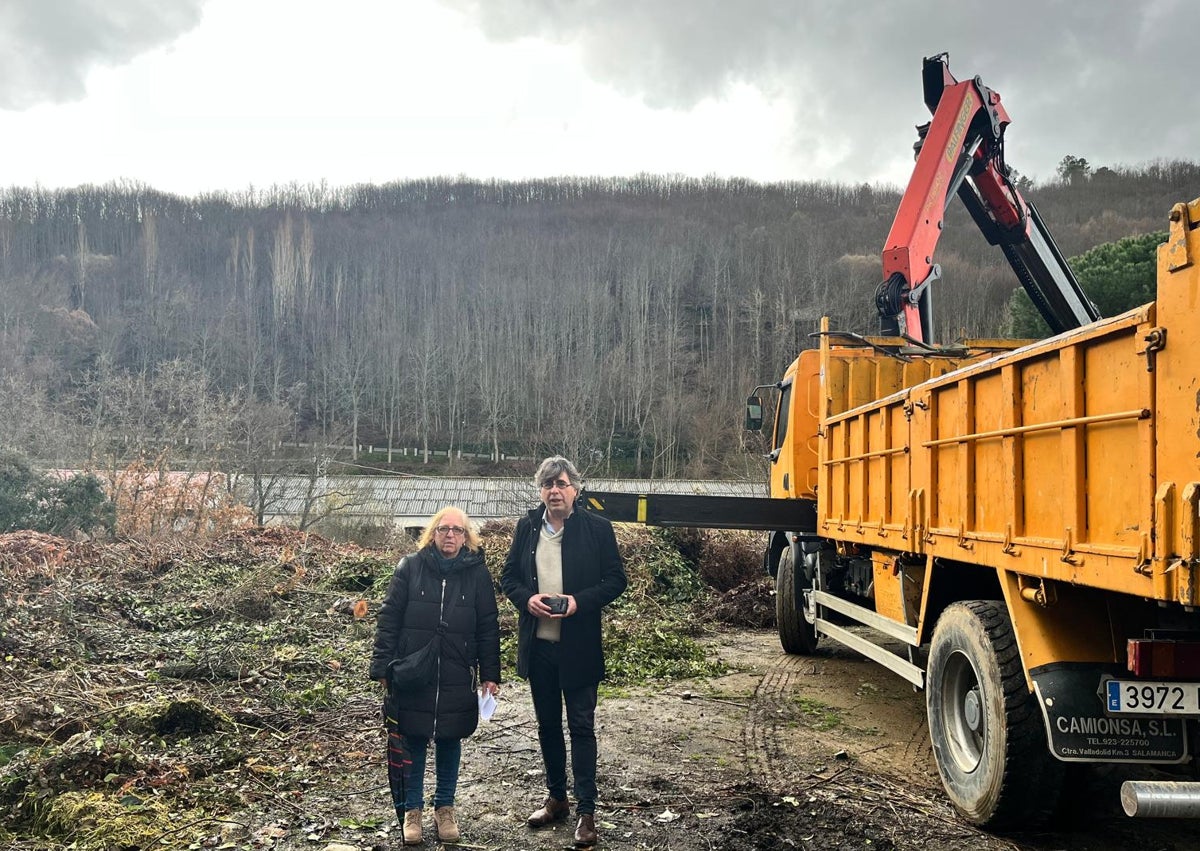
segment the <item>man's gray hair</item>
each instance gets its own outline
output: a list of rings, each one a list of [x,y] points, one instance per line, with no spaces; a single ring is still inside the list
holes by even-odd
[[[563,474],[578,490],[582,488],[583,481],[581,476],[573,463],[563,456],[551,456],[542,461],[534,477],[534,485],[539,487],[546,482],[556,479]]]

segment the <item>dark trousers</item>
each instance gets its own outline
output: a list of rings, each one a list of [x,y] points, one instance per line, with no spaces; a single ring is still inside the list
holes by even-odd
[[[571,746],[571,761],[577,814],[595,814],[597,747],[594,724],[597,695],[597,684],[562,690],[559,677],[560,648],[557,643],[535,639],[531,653],[529,682],[538,728],[538,734],[546,775],[547,790],[552,797],[561,801],[567,800],[566,751],[562,724],[564,703]]]

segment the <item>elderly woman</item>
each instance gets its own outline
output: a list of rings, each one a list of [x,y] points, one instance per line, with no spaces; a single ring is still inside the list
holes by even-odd
[[[477,682],[486,694],[496,695],[501,677],[497,605],[492,580],[484,561],[480,542],[465,513],[454,506],[444,508],[433,517],[419,539],[417,552],[404,557],[395,569],[380,612],[369,675],[389,688],[385,708],[389,737],[389,780],[398,817],[402,819],[404,844],[422,843],[423,783],[428,742],[434,741],[436,781],[433,803],[438,838],[443,842],[459,842],[460,835],[454,810],[462,741],[476,729],[478,718]],[[427,646],[438,634],[440,645],[428,681],[392,683],[392,664]]]

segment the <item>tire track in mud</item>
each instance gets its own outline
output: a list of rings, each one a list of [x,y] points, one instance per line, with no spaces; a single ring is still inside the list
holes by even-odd
[[[780,654],[769,666],[754,690],[752,703],[747,713],[742,733],[742,740],[750,780],[765,788],[778,790],[793,783],[795,774],[784,740],[786,736],[803,735],[803,731],[793,729],[797,713],[793,696],[797,677],[819,673],[815,659]]]
[[[859,766],[932,788],[938,783],[924,716],[923,695],[912,693],[910,686],[879,667],[839,647],[810,657],[792,656],[776,652],[771,658],[759,657],[766,667],[753,692],[741,735],[749,778],[767,788],[786,791],[826,767],[834,751],[845,749]],[[832,727],[821,727],[821,707],[828,707]]]
[[[906,763],[926,774],[932,771],[936,778],[936,767],[933,761],[932,750],[927,723],[921,723],[912,728],[904,743],[902,757]]]

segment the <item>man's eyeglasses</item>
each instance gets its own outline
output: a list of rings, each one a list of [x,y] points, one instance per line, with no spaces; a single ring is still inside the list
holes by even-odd
[[[467,530],[461,526],[439,525],[434,530],[436,533],[444,535],[453,534],[457,536],[465,535]]]
[[[550,490],[557,488],[560,490],[565,490],[574,485],[569,481],[562,479],[552,480],[554,479],[549,479],[541,483],[541,489]]]

